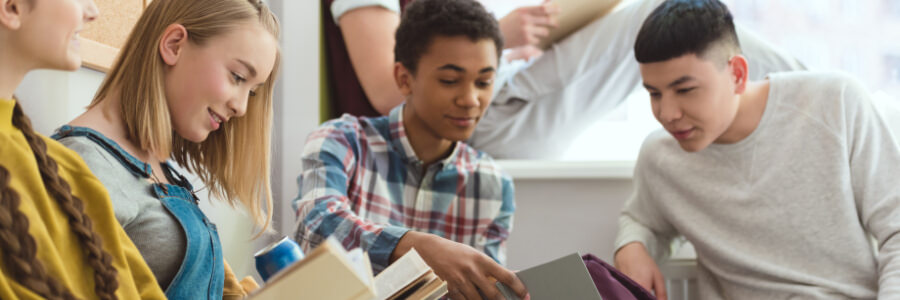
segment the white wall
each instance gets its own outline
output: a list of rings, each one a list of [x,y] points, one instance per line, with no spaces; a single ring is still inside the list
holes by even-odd
[[[69,72],[45,70],[39,70],[31,72],[27,75],[16,91],[16,95],[22,107],[32,120],[35,130],[48,136],[57,128],[83,112],[85,107],[89,104],[96,90],[102,82],[104,74],[90,69],[82,68],[75,72]]]
[[[575,252],[583,254],[591,253],[608,262],[613,263],[615,238],[618,228],[618,217],[625,203],[632,194],[634,161],[583,161],[579,162],[557,161],[536,161],[500,160],[499,165],[514,178],[517,209],[515,214],[513,231],[508,241],[508,265],[513,269],[524,269]],[[676,243],[671,259],[683,262],[680,266],[672,266],[672,260],[661,266],[664,273],[680,278],[693,277],[690,266],[696,255],[690,243]]]
[[[632,181],[628,179],[523,179],[515,181],[516,202],[517,206],[513,230],[508,241],[508,266],[514,270],[521,270],[574,252],[591,253],[604,260],[612,262],[614,241],[617,229],[618,216],[625,201],[632,191]]]
[[[269,3],[280,19],[282,27],[281,37],[282,57],[282,71],[275,95],[275,128],[272,175],[275,210],[274,229],[281,235],[290,235],[295,221],[295,215],[290,203],[298,194],[296,179],[300,172],[300,157],[306,137],[318,125],[319,109],[319,52],[320,16],[319,1],[274,0]]]

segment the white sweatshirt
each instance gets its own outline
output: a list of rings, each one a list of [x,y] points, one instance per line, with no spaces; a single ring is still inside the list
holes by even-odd
[[[622,211],[616,249],[634,241],[644,243],[659,264],[667,258],[672,239],[680,235],[693,243],[698,256],[700,296],[705,299],[830,299],[863,298],[900,299],[900,147],[890,132],[882,115],[876,111],[870,96],[859,83],[843,75],[800,72],[770,75],[770,91],[764,114],[757,129],[745,139],[735,144],[716,144],[696,153],[684,152],[673,137],[662,130],[650,135],[642,147],[634,174],[635,192]],[[873,250],[869,235],[877,239],[877,247]]]

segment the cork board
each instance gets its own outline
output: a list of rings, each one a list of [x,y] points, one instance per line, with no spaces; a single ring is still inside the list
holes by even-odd
[[[93,22],[87,24],[81,34],[80,40],[82,52],[83,64],[87,67],[104,72],[108,71],[118,54],[119,49],[127,39],[128,35],[140,16],[148,0],[94,0],[99,10],[99,17]]]

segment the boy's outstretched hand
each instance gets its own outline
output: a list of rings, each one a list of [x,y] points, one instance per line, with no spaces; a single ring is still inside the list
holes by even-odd
[[[398,259],[410,249],[414,247],[426,263],[434,270],[435,274],[447,283],[449,297],[455,300],[460,299],[473,300],[482,299],[482,294],[488,299],[505,299],[495,285],[496,280],[508,286],[522,299],[529,299],[525,286],[514,273],[501,266],[489,257],[467,245],[451,241],[435,235],[417,232],[409,230],[400,240],[391,257],[391,261]]]
[[[513,55],[518,59],[529,59],[537,56],[541,54],[541,50],[535,47],[541,39],[549,35],[551,29],[559,25],[557,18],[560,11],[558,6],[554,3],[548,0],[544,0],[540,5],[520,7],[511,12],[498,21],[505,41],[505,49],[515,49]]]
[[[653,291],[658,299],[663,300],[667,299],[665,284],[662,274],[657,265],[642,243],[638,242],[632,242],[620,248],[615,255],[615,267],[620,271],[649,291]]]

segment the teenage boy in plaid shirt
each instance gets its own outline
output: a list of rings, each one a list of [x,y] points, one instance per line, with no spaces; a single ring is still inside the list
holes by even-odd
[[[303,171],[298,180],[301,191],[295,203],[299,219],[296,238],[308,250],[330,236],[336,237],[346,248],[361,247],[369,253],[374,268],[379,271],[414,247],[439,277],[448,282],[449,297],[465,299],[495,298],[500,295],[493,283],[500,281],[513,288],[520,297],[527,297],[525,287],[512,272],[501,266],[505,261],[505,242],[511,229],[514,208],[513,184],[489,156],[466,145],[463,141],[469,138],[491,100],[494,79],[503,43],[496,19],[474,0],[417,0],[406,9],[396,34],[394,79],[406,98],[405,104],[393,109],[389,116],[374,118],[346,116],[325,123],[309,136],[303,154]]]

